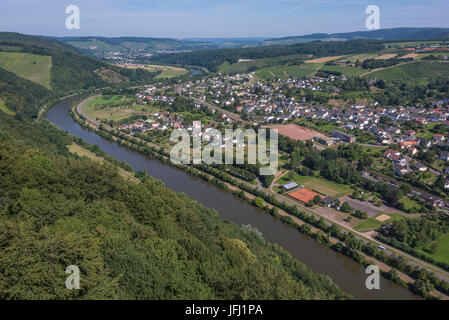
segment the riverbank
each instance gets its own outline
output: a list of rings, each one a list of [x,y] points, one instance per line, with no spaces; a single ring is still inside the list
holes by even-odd
[[[298,225],[295,227],[298,229],[304,225],[308,226],[307,223],[288,213],[282,210],[280,215],[278,212],[278,218],[282,220],[285,223],[290,223],[290,219],[299,219],[293,222]],[[384,264],[380,261],[376,260],[376,265],[377,263],[382,271],[386,272],[390,272],[392,268]],[[401,274],[399,278],[402,281],[410,283],[408,284],[414,284],[411,278],[406,276],[405,274]],[[125,143],[129,147],[131,147],[134,151],[136,148],[135,146],[134,149],[130,143],[121,139],[114,137],[113,140],[122,144]],[[339,243],[339,240],[333,237],[328,242],[330,246],[334,246]],[[227,190],[236,192],[237,190],[234,185],[231,189],[232,184],[227,183],[225,187],[229,189]],[[255,198],[254,194],[245,191],[245,197],[251,202],[251,197]],[[271,211],[270,210],[275,207],[267,202],[264,202],[264,207],[267,207],[267,211]],[[90,126],[91,129],[99,130],[99,128],[94,126],[88,123],[84,123],[84,125]],[[313,228],[313,234],[319,235],[320,230]],[[142,141],[138,142],[137,138],[131,138],[133,139],[141,144],[137,149],[142,148]],[[307,231],[308,227],[304,227],[302,232]],[[438,293],[433,293],[432,296],[438,296]],[[300,220],[304,224],[297,224]],[[356,261],[361,259],[357,256]],[[110,135],[110,133],[104,133],[102,134]],[[361,256],[365,258],[368,256],[367,255]],[[210,181],[210,176],[206,179]],[[217,180],[214,184],[218,184]],[[319,238],[322,238],[320,234]],[[353,252],[350,249],[349,252]],[[220,182],[223,183],[223,181]]]

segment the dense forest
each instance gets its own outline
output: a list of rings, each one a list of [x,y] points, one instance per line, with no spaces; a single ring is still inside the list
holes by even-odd
[[[284,56],[298,54],[309,54],[318,57],[342,55],[350,54],[375,52],[384,48],[384,46],[381,41],[367,40],[353,40],[355,41],[335,42],[324,42],[318,41],[285,46],[286,45],[249,48],[233,49],[211,50],[198,51],[186,53],[157,55],[151,58],[152,62],[185,65],[194,65],[208,68],[211,71],[215,72],[221,64],[227,61],[231,64],[236,62],[240,59],[253,59]]]
[[[11,111],[20,113],[31,117],[36,116],[40,102],[46,98],[50,97],[51,93],[48,89],[35,83],[16,76],[15,74],[0,68],[0,98],[8,109]]]
[[[221,221],[216,212],[206,208],[184,195],[175,193],[153,178],[142,178],[142,183],[130,182],[121,177],[116,167],[70,156],[66,147],[72,141],[69,136],[61,133],[50,124],[20,121],[0,112],[0,247],[0,299],[76,299],[99,298],[146,299],[337,299],[348,298],[328,277],[317,275],[278,246],[266,243],[259,231],[249,226],[240,228],[234,224]],[[68,265],[78,265],[81,271],[81,290],[70,291],[65,289],[65,270]]]

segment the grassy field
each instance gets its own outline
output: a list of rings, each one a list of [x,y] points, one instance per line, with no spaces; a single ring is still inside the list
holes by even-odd
[[[403,198],[398,202],[404,205],[404,210],[408,211],[412,213],[418,213],[422,212],[422,205],[415,201],[415,200],[408,198]]]
[[[366,77],[387,80],[412,80],[427,79],[433,77],[448,77],[449,73],[449,63],[427,62],[417,62],[415,63],[410,63],[396,66],[368,74]]]
[[[342,58],[345,56],[331,56],[327,57],[318,58],[314,59],[305,61],[308,63],[320,63],[318,64],[325,63],[331,61],[337,60]]]
[[[394,221],[403,219],[405,218],[400,215],[396,214],[385,214],[386,215],[390,216],[391,219],[382,222],[375,219],[379,216],[384,214],[382,212],[376,216],[371,218],[370,218],[354,227],[354,229],[360,232],[367,232],[375,230],[385,225]]]
[[[317,63],[313,64],[305,63],[299,66],[286,66],[288,65],[280,66],[274,66],[266,68],[261,69],[256,72],[256,76],[261,79],[270,79],[276,77],[281,79],[285,79],[290,77],[295,78],[302,78],[309,77],[313,76],[316,72],[320,68],[325,64],[321,63]]]
[[[92,100],[88,102],[86,106],[89,107],[97,105],[113,105],[118,103],[123,102],[123,100],[121,96],[117,95],[113,95],[109,96],[101,95]]]
[[[296,173],[294,173],[292,180],[298,184],[298,185],[302,185],[308,189],[327,195],[327,196],[338,197],[351,193],[351,188],[349,186],[335,183],[322,178],[316,177],[306,176],[302,176]],[[287,183],[291,181],[288,177],[288,174],[278,180],[278,184],[283,184]]]
[[[440,238],[437,242],[437,247],[435,252],[432,256],[436,259],[443,262],[449,263],[449,235],[445,235],[444,237]]]
[[[136,114],[143,115],[151,115],[161,109],[153,106],[147,105],[133,105],[133,102],[128,98],[117,95],[112,96],[100,96],[96,98],[89,102],[86,106],[86,111],[89,117],[94,119],[111,120],[117,121],[128,118]]]
[[[39,84],[51,90],[51,76],[52,58],[48,56],[37,55],[25,53],[0,52],[0,67],[14,73],[20,77],[24,78]]]
[[[355,63],[357,60],[361,62],[368,59],[373,59],[379,55],[376,53],[368,53],[364,54],[359,54],[350,56],[340,60],[349,61]]]
[[[4,112],[10,115],[15,115],[15,112],[12,111],[7,108],[3,100],[0,99],[0,111]]]
[[[299,55],[293,55],[277,57],[258,59],[251,61],[247,61],[230,64],[227,62],[223,63],[219,68],[220,73],[241,73],[248,72],[252,69],[258,69],[277,66],[287,66],[288,64],[300,62],[308,58],[306,55]]]

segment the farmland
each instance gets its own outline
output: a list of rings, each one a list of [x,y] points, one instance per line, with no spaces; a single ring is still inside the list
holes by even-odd
[[[250,61],[245,61],[229,64],[229,62],[224,62],[219,68],[220,73],[237,73],[248,72],[252,70],[271,67],[280,66],[287,66],[290,64],[296,64],[301,63],[308,56],[299,54],[295,55],[277,57],[269,58],[257,59]]]
[[[327,57],[318,58],[314,59],[305,61],[308,63],[314,63],[312,64],[319,63],[325,63],[327,62],[336,60],[341,58],[344,56],[331,56]]]
[[[324,64],[317,64],[319,63],[314,64],[304,63],[303,65],[299,65],[289,66],[288,65],[282,66],[283,65],[264,68],[256,71],[256,76],[261,79],[270,79],[276,77],[281,79],[285,79],[290,77],[297,78],[312,77],[315,73]]]
[[[100,96],[89,102],[86,106],[86,111],[88,115],[92,118],[96,119],[109,120],[119,121],[130,117],[134,115],[150,115],[159,110],[160,109],[152,106],[144,105],[136,105],[128,98],[116,95],[112,96]]]
[[[0,52],[0,67],[12,72],[21,77],[39,84],[51,90],[51,78],[52,58],[49,56],[45,56],[25,53],[5,52]]]
[[[431,62],[414,62],[395,66],[374,72],[367,75],[370,78],[374,78],[386,80],[413,80],[426,79],[434,77],[446,77],[449,72],[449,63]]]

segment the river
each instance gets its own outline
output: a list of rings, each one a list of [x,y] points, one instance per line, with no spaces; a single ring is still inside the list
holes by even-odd
[[[317,273],[327,275],[345,291],[357,299],[372,300],[399,300],[422,299],[414,295],[408,290],[384,278],[381,278],[381,290],[369,290],[364,286],[367,276],[364,271],[364,267],[346,256],[336,252],[324,245],[319,244],[313,239],[301,233],[261,210],[205,181],[200,178],[192,177],[185,172],[126,148],[99,136],[95,133],[81,127],[70,117],[69,112],[72,100],[68,100],[59,103],[50,109],[47,114],[47,119],[61,129],[93,145],[98,145],[103,151],[121,161],[125,161],[137,171],[147,171],[152,177],[162,180],[166,186],[178,192],[182,192],[208,207],[216,210],[223,219],[231,221],[238,225],[249,224],[259,229],[268,242],[277,243],[286,250],[295,258],[301,261]]]

